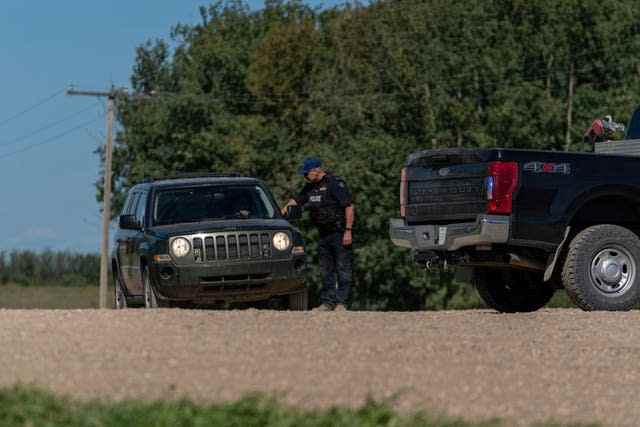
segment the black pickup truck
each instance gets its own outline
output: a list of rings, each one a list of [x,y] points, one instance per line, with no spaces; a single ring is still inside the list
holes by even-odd
[[[575,304],[585,310],[628,310],[639,305],[640,295],[640,157],[616,154],[550,152],[507,149],[448,149],[422,151],[410,155],[402,172],[400,191],[401,218],[390,220],[390,236],[395,245],[413,249],[416,262],[429,266],[454,265],[471,268],[471,276],[479,294],[488,306],[502,312],[525,312],[540,309],[551,299],[556,289],[564,288]],[[626,145],[640,146],[640,142],[624,141]]]

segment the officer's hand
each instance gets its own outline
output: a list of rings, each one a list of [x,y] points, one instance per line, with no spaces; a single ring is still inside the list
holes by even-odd
[[[350,246],[352,243],[352,234],[351,230],[346,230],[343,235],[343,237],[342,242],[343,246]]]

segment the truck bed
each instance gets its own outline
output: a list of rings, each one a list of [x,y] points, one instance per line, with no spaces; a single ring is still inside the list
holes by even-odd
[[[594,152],[597,154],[614,154],[619,155],[640,156],[640,139],[635,139],[633,140],[610,141],[606,142],[599,142],[594,145]]]

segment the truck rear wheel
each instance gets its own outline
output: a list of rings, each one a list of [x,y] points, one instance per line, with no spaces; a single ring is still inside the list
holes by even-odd
[[[501,312],[511,313],[516,312],[532,312],[544,307],[554,295],[555,289],[543,281],[543,274],[524,270],[510,269],[475,268],[473,272],[473,282],[478,293],[487,306]]]
[[[562,273],[562,280],[568,295],[575,304],[584,310],[607,310],[611,311],[624,310],[629,310],[637,306],[640,301],[640,279],[638,275],[638,269],[640,265],[640,240],[637,235],[626,228],[614,225],[598,225],[587,228],[576,235],[570,244]]]

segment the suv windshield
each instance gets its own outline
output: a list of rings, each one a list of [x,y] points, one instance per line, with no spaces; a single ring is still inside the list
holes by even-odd
[[[275,214],[275,208],[270,199],[262,188],[256,185],[232,186],[204,186],[163,190],[158,191],[155,196],[153,214],[153,225],[167,225],[179,223],[198,222],[212,220],[237,219],[273,219]]]

